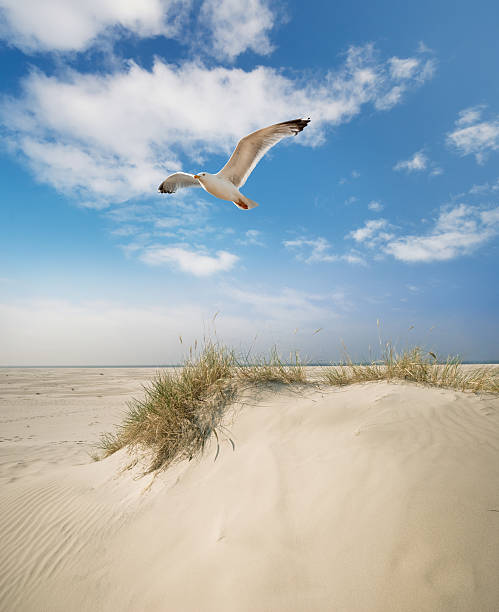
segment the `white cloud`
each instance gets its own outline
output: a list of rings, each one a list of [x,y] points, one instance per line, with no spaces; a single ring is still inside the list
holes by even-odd
[[[418,44],[418,52],[422,53],[420,54],[429,53],[433,53],[432,49],[427,46],[423,41],[420,41]]]
[[[106,35],[112,37],[125,32],[140,37],[150,37],[160,35],[171,37],[177,34],[180,14],[190,8],[191,0],[84,0],[11,0],[0,0],[0,36],[10,43],[26,51],[81,51],[93,44],[98,36]]]
[[[426,169],[428,163],[428,159],[426,155],[421,151],[417,151],[412,157],[407,160],[397,162],[397,164],[392,168],[396,171],[405,170],[408,172],[421,171]]]
[[[372,200],[374,201],[369,202],[368,207],[368,209],[373,211],[375,212],[379,212],[383,209],[383,205],[378,201]]]
[[[388,109],[399,103],[407,89],[407,85],[411,80],[417,82],[423,82],[431,78],[434,74],[436,70],[436,62],[432,59],[428,59],[424,61],[420,58],[401,58],[393,57],[388,60],[390,78],[392,79],[393,83],[392,87],[382,96],[377,99],[375,103],[376,108],[380,110]]]
[[[497,208],[480,212],[479,215],[482,222],[486,228],[493,231],[499,229],[499,206]]]
[[[432,230],[424,235],[416,235],[396,236],[392,233],[386,231],[389,223],[384,219],[366,221],[364,226],[349,233],[347,237],[353,238],[357,243],[392,256],[401,261],[408,262],[425,262],[449,260],[459,256],[472,253],[499,233],[499,207],[487,210],[483,210],[473,206],[461,204],[453,208],[446,208],[441,211]]]
[[[399,85],[395,85],[383,96],[378,99],[375,103],[376,108],[379,110],[387,110],[391,108],[401,102],[404,91],[404,87]]]
[[[357,179],[361,176],[359,171],[355,170],[352,170],[350,174],[351,179]],[[349,182],[349,178],[343,177],[340,180],[339,178],[338,184],[342,185]]]
[[[431,77],[434,73],[437,65],[433,59],[428,59],[423,62],[422,58],[401,58],[393,57],[389,59],[390,69],[390,73],[393,79],[402,81],[413,78],[426,79]],[[427,52],[429,50],[420,44],[418,52],[422,54]]]
[[[164,203],[160,198],[157,202],[134,204],[128,203],[113,208],[103,213],[103,217],[115,227],[110,232],[112,236],[119,240],[118,245],[128,256],[139,256],[149,247],[158,247],[158,242],[163,242],[167,239],[173,239],[177,244],[180,240],[186,242],[193,240],[206,240],[211,238],[215,241],[222,239],[230,232],[230,228],[221,229],[208,223],[211,209],[209,203],[195,199],[190,201],[176,200]]]
[[[359,254],[353,251],[349,252],[351,253],[347,253],[341,256],[340,257],[341,260],[351,264],[362,265],[366,265],[366,262],[364,258]]]
[[[340,255],[335,254],[330,251],[332,247],[328,240],[322,237],[312,239],[301,238],[293,240],[283,241],[284,247],[295,252],[295,256],[298,261],[302,261],[308,264],[315,263],[330,263],[340,261],[345,261],[351,264],[359,264],[364,265],[366,260],[358,253],[354,251]]]
[[[473,185],[470,189],[468,193],[473,195],[480,194],[492,193],[498,191],[499,191],[499,177],[495,182],[491,184],[487,182],[483,184],[477,185]]]
[[[274,16],[266,0],[248,0],[244,2],[237,0],[205,0],[201,8],[200,17],[201,23],[211,31],[212,47],[215,55],[222,59],[234,60],[237,56],[247,50],[251,50],[256,53],[266,55],[272,52],[273,47],[269,39],[269,33],[274,24]]]
[[[476,207],[461,204],[453,208],[441,212],[432,231],[425,235],[412,235],[401,237],[386,243],[384,250],[399,260],[407,262],[425,262],[449,260],[462,255],[471,253],[497,235],[499,227],[499,208],[486,211],[481,211]]]
[[[124,157],[120,159],[103,150],[87,148],[67,142],[49,142],[26,136],[17,143],[20,149],[29,160],[32,169],[39,180],[48,182],[60,192],[80,197],[84,200],[83,205],[96,208],[105,207],[111,201],[125,201],[147,191],[160,182],[164,174],[145,158]],[[170,165],[177,165],[176,161],[171,161]],[[100,198],[95,198],[95,194],[99,194]]]
[[[337,125],[349,121],[369,102],[376,107],[394,86],[387,63],[380,62],[372,45],[349,48],[344,65],[317,81],[306,81],[285,76],[275,68],[261,67],[248,71],[218,67],[208,69],[200,63],[168,64],[157,58],[151,70],[143,69],[132,62],[110,74],[84,74],[69,69],[57,76],[49,76],[35,70],[23,81],[23,94],[19,97],[2,100],[0,115],[8,144],[23,157],[39,179],[52,185],[60,191],[91,203],[97,201],[99,205],[155,194],[158,185],[166,173],[180,169],[179,155],[187,156],[191,161],[186,170],[201,170],[199,159],[211,153],[228,153],[241,136],[263,125],[304,114],[312,116],[312,123],[295,143],[313,146],[322,141],[325,124]],[[421,84],[421,73],[416,72],[403,87]]]
[[[412,77],[417,70],[420,63],[420,59],[411,58],[403,59],[394,57],[389,60],[390,66],[390,72],[392,77],[396,79],[407,79]]]
[[[485,106],[479,105],[474,107],[470,107],[459,112],[458,117],[456,121],[456,125],[461,127],[473,124],[478,122],[482,115]]]
[[[331,244],[324,237],[319,237],[315,239],[297,239],[282,242],[285,248],[295,251],[297,260],[307,263],[314,263],[323,262],[330,263],[338,260],[338,256],[330,252],[331,248]]]
[[[344,203],[347,205],[349,205],[353,204],[358,201],[358,197],[354,196],[351,196],[347,198]]]
[[[145,38],[160,36],[176,38],[193,49],[214,55],[219,58],[233,60],[240,54],[248,50],[265,55],[274,50],[269,39],[269,34],[274,25],[275,17],[266,0],[252,0],[242,3],[238,0],[205,0],[199,5],[190,0],[86,0],[82,2],[78,0],[0,0],[0,38],[28,53],[39,52],[81,52],[91,47],[126,36]],[[191,20],[191,29],[188,35],[183,26]]]
[[[447,144],[463,156],[471,154],[475,155],[476,161],[481,164],[485,161],[489,152],[499,150],[499,118],[495,118],[488,121],[480,121],[484,106],[479,107],[474,107],[461,111],[454,131],[447,134]]]
[[[201,277],[210,276],[216,273],[231,270],[239,258],[233,254],[222,250],[217,252],[215,256],[197,252],[181,246],[150,246],[145,249],[140,256],[140,259],[146,263],[154,265],[168,264],[178,268],[182,271]]]
[[[376,245],[381,241],[390,239],[393,235],[385,231],[379,231],[388,227],[388,222],[384,219],[380,219],[376,220],[368,220],[363,227],[354,230],[347,235],[359,243],[365,243],[367,246],[372,247]]]

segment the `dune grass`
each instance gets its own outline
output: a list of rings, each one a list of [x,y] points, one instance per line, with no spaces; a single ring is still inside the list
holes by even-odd
[[[387,344],[383,359],[362,365],[355,364],[349,359],[339,365],[323,366],[318,377],[308,379],[307,370],[296,353],[291,364],[283,361],[274,346],[268,357],[262,357],[250,362],[248,357],[239,360],[232,351],[219,344],[208,341],[199,352],[191,351],[182,368],[161,371],[144,389],[144,398],[130,401],[124,420],[115,432],[102,435],[99,447],[105,458],[124,447],[145,452],[152,457],[147,471],[163,470],[177,460],[190,459],[201,452],[212,436],[216,439],[218,452],[220,435],[224,435],[223,418],[229,405],[235,401],[239,390],[250,385],[285,384],[342,386],[371,381],[404,381],[465,391],[499,393],[499,368],[482,367],[464,370],[457,358],[448,358],[445,363],[438,363],[437,356],[418,347],[397,354],[391,345]]]
[[[107,456],[126,446],[135,449],[147,449],[153,456],[148,472],[169,466],[174,460],[192,458],[196,453],[201,452],[212,435],[218,438],[217,429],[220,427],[225,408],[235,398],[235,387],[232,374],[234,359],[232,352],[208,342],[199,355],[190,355],[181,369],[167,370],[158,373],[154,379],[144,389],[144,399],[135,399],[128,403],[128,411],[123,422],[115,434],[105,434],[101,439],[101,448]]]
[[[270,352],[269,357],[262,356],[255,359],[255,361],[250,361],[247,356],[243,363],[239,362],[236,364],[235,375],[238,380],[256,384],[269,383],[276,383],[287,384],[300,383],[305,384],[307,380],[306,370],[297,353],[291,356],[291,363],[287,363],[283,361],[275,345]]]
[[[320,379],[322,383],[335,386],[342,386],[362,382],[375,381],[379,380],[412,382],[437,387],[447,388],[464,391],[499,393],[499,368],[480,367],[464,370],[459,359],[455,357],[448,357],[444,363],[439,363],[436,354],[432,352],[425,352],[420,346],[397,353],[391,344],[387,344],[385,350],[383,359],[363,365],[358,365],[349,360],[342,364],[325,368]]]

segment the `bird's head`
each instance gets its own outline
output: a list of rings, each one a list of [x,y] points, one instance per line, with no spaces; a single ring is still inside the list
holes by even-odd
[[[207,176],[207,174],[206,172],[202,172],[198,174],[196,174],[195,173],[194,178],[199,180]]]

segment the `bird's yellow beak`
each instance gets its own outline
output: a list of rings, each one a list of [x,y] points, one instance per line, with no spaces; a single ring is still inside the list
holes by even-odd
[[[199,175],[194,175],[195,180],[196,179],[199,179],[200,178]]]

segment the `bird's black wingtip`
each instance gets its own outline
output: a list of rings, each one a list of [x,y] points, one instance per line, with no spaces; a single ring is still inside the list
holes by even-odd
[[[158,188],[158,192],[164,194],[171,194],[175,192],[175,187],[169,186],[170,185],[164,186],[162,183]]]
[[[288,126],[293,130],[294,134],[295,135],[302,131],[309,123],[311,121],[310,117],[306,119],[301,118],[285,122],[283,124]]]

